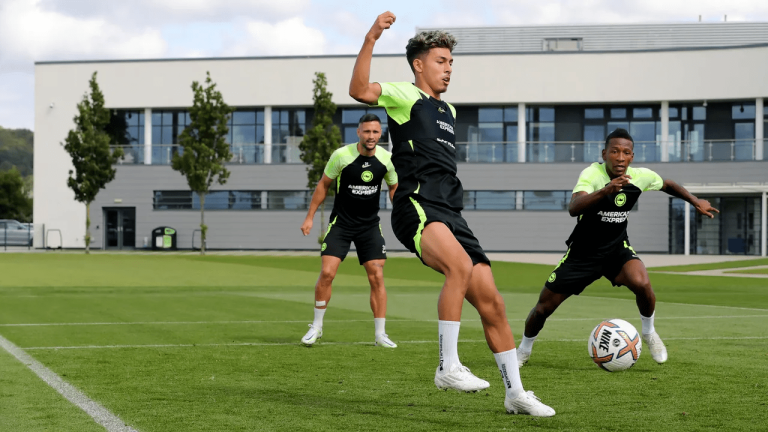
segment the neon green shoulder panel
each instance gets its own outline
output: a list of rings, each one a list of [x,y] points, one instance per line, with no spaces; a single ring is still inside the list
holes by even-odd
[[[413,84],[405,82],[399,82],[397,83],[379,83],[381,87],[382,92],[375,106],[384,107],[388,115],[399,124],[403,124],[410,120],[410,115],[411,109],[416,102],[421,99],[420,91]]]
[[[576,185],[573,190],[573,193],[582,192],[591,193],[602,188],[606,183],[610,181],[603,165],[596,162],[591,165],[582,171]]]
[[[356,159],[359,155],[357,148],[357,143],[349,144],[334,151],[324,171],[325,175],[331,179],[336,179],[344,168]]]
[[[398,178],[394,166],[391,161],[392,154],[387,150],[378,145],[374,156],[387,168],[387,172],[384,177],[385,182],[386,181],[387,185],[391,186],[398,183]]]
[[[627,173],[631,178],[630,183],[635,185],[642,191],[656,191],[661,190],[663,183],[663,179],[655,172],[646,168],[636,168],[628,167]]]
[[[453,105],[449,103],[446,102],[446,103],[449,107],[451,111],[455,121],[456,118],[456,111]]]

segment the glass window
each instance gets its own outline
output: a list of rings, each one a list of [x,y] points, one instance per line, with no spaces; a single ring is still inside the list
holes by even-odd
[[[604,118],[604,109],[602,108],[586,108],[585,111],[585,119],[600,119]]]
[[[158,210],[192,209],[192,191],[154,191],[153,205],[153,209]]]
[[[610,111],[610,117],[614,119],[622,119],[627,117],[627,112],[626,108],[611,108]]]
[[[653,109],[651,108],[633,108],[633,118],[653,118]]]
[[[306,210],[308,207],[307,203],[311,197],[311,191],[268,191],[268,209],[273,210]]]
[[[524,191],[523,200],[523,208],[526,210],[565,210],[568,203],[566,197],[568,191]]]
[[[676,118],[679,116],[679,112],[678,108],[674,107],[669,107],[669,118]]]
[[[144,112],[137,110],[112,110],[109,123],[107,127],[107,131],[111,138],[111,144],[130,145],[136,144],[140,145],[144,145]]]
[[[152,116],[152,144],[178,144],[178,137],[184,129],[189,123],[189,116],[187,111],[153,111]]]
[[[693,120],[706,120],[706,107],[702,106],[696,106],[698,107],[693,107],[692,112],[693,110],[692,116]]]
[[[306,129],[306,113],[304,109],[283,109],[281,110],[273,110],[272,115],[273,120],[272,129],[272,139],[274,144],[291,144],[298,145],[305,133]]]
[[[756,109],[754,104],[735,103],[732,107],[732,119],[755,119],[756,115]]]
[[[478,121],[482,123],[483,122],[502,122],[504,119],[503,108],[478,108]]]
[[[514,210],[516,203],[516,191],[475,191],[475,210]]]
[[[509,106],[511,107],[504,107],[504,121],[506,122],[510,122],[517,123],[518,119],[518,107],[514,106]]]
[[[539,108],[539,121],[544,122],[554,122],[555,120],[555,109],[550,107],[543,107]]]

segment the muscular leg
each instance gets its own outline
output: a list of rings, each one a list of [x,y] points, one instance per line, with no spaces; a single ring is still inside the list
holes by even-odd
[[[421,249],[421,257],[425,264],[437,271],[445,275],[445,282],[441,290],[438,302],[438,316],[440,320],[459,322],[461,318],[461,310],[472,272],[472,262],[470,258],[445,224],[438,222],[432,222],[423,229],[420,245]]]
[[[615,280],[616,283],[627,286],[636,296],[636,302],[641,316],[642,324],[642,336],[644,344],[648,347],[653,359],[658,363],[664,363],[668,357],[667,350],[658,334],[656,332],[654,327],[655,303],[655,294],[650,283],[647,271],[642,261],[634,259],[626,262]]]
[[[626,262],[623,266],[618,276],[616,277],[615,282],[628,287],[636,295],[636,302],[641,315],[645,317],[650,317],[654,314],[656,301],[655,294],[652,288],[647,271],[641,260],[634,259]]]
[[[544,287],[541,292],[537,303],[530,312],[526,320],[524,334],[525,337],[530,338],[537,336],[544,326],[547,319],[571,294],[564,294],[556,293],[545,287]]]
[[[495,284],[490,265],[483,263],[478,263],[473,269],[468,290],[465,297],[477,310],[481,318],[486,340],[490,349],[495,353],[511,350],[515,347],[514,337],[507,319],[504,301]]]
[[[371,309],[375,318],[385,318],[387,305],[387,296],[383,276],[383,268],[386,261],[382,259],[380,260],[373,260],[365,262],[363,265],[367,273],[368,280],[371,288],[370,299],[370,303]]]
[[[341,261],[341,259],[337,257],[326,255],[322,256],[322,269],[315,287],[315,294],[316,308],[321,309],[325,309],[331,297],[332,283],[334,279]],[[321,307],[317,305],[321,303]]]

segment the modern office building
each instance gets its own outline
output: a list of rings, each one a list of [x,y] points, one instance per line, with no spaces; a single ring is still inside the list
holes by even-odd
[[[648,167],[710,200],[722,213],[713,220],[697,216],[688,205],[661,192],[645,193],[630,215],[630,239],[637,252],[766,255],[766,195],[768,191],[768,140],[763,139],[768,112],[763,101],[768,93],[768,23],[694,23],[686,24],[448,28],[458,38],[451,84],[443,98],[457,107],[456,156],[465,192],[465,218],[488,251],[565,251],[564,242],[576,222],[566,210],[576,178],[585,167],[599,159],[605,136],[618,126],[628,129],[635,139],[635,165]],[[306,189],[306,166],[300,162],[298,145],[313,119],[312,83],[315,71],[325,73],[338,110],[335,119],[346,142],[354,142],[357,121],[365,111],[385,116],[383,110],[357,104],[347,93],[355,55],[51,62],[36,63],[34,220],[46,233],[36,237],[37,246],[75,248],[84,246],[85,210],[65,184],[71,164],[62,144],[94,70],[113,116],[113,125],[126,131],[120,143],[126,153],[115,178],[91,205],[93,248],[142,248],[151,246],[151,231],[159,225],[175,228],[180,248],[199,247],[200,199],[189,191],[185,179],[168,165],[178,148],[177,137],[189,121],[187,112],[192,100],[191,82],[204,80],[208,70],[228,104],[237,109],[230,119],[231,177],[206,198],[207,247],[214,249],[317,249],[320,221],[316,217],[314,234],[304,238],[299,231],[312,192]],[[374,55],[372,81],[413,81],[404,55]],[[382,197],[382,227],[390,250],[403,250],[390,229],[390,204]]]

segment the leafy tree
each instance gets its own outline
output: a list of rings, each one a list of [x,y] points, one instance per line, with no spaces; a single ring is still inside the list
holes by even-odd
[[[74,170],[70,170],[67,185],[74,191],[76,200],[86,205],[85,251],[88,255],[91,238],[90,233],[90,205],[100,190],[115,178],[116,170],[114,166],[123,154],[121,148],[110,149],[110,135],[106,132],[106,128],[110,121],[110,111],[104,107],[104,96],[99,87],[96,78],[98,73],[94,72],[89,82],[90,94],[84,94],[82,101],[77,105],[78,113],[74,118],[75,128],[70,130],[63,145],[65,149],[71,156]]]
[[[7,171],[0,172],[0,219],[13,219],[24,222],[30,221],[32,214],[32,199],[27,196],[24,180],[19,172],[15,167]]]
[[[192,82],[193,98],[193,105],[189,111],[190,123],[179,136],[180,151],[174,154],[172,160],[172,168],[185,176],[190,189],[199,195],[201,207],[201,255],[205,254],[207,227],[204,222],[204,214],[205,198],[215,180],[220,184],[225,184],[230,174],[224,164],[232,158],[230,148],[225,139],[229,131],[228,124],[229,117],[233,110],[225,103],[221,94],[216,88],[216,84],[212,82],[209,71],[206,75],[205,88],[196,81]]]
[[[26,129],[5,129],[0,126],[0,171],[6,171],[15,166],[23,177],[31,176],[33,168],[33,131]]]
[[[321,72],[315,72],[313,96],[314,102],[314,115],[312,128],[308,130],[299,146],[301,153],[301,160],[308,165],[307,169],[308,189],[313,190],[322,177],[325,167],[333,152],[340,147],[342,140],[340,129],[333,123],[332,119],[337,107],[332,101],[332,94],[326,90],[327,82],[325,74]],[[321,243],[325,232],[324,201],[321,205],[321,227],[318,242]],[[328,190],[330,195],[334,194],[336,188],[332,187]]]

